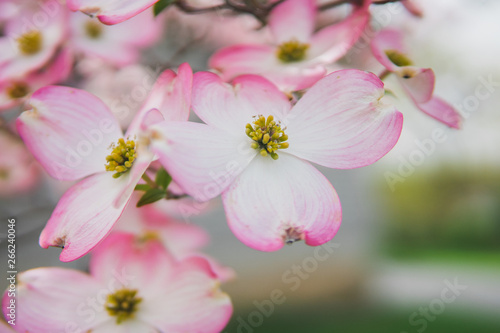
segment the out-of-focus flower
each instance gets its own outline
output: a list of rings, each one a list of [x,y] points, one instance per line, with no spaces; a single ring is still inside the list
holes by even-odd
[[[226,81],[242,74],[258,74],[264,76],[278,86],[281,90],[289,92],[308,88],[321,78],[327,72],[323,65],[331,63],[343,56],[358,39],[369,21],[370,14],[368,8],[371,1],[365,0],[362,7],[354,7],[353,13],[341,22],[326,27],[314,33],[317,10],[314,0],[286,0],[270,12],[269,27],[274,37],[274,44],[248,44],[229,46],[218,51],[209,59],[209,67],[218,70]]]
[[[59,259],[63,261],[71,261],[83,256],[104,238],[121,215],[133,192],[136,185],[148,167],[153,157],[141,140],[141,133],[149,124],[162,120],[187,120],[189,115],[192,74],[189,65],[185,64],[179,68],[179,76],[170,70],[165,71],[157,81],[149,97],[124,135],[118,123],[107,106],[96,97],[82,90],[67,87],[49,86],[36,91],[28,102],[32,109],[21,114],[17,121],[17,128],[28,148],[39,162],[52,177],[62,180],[76,180],[84,178],[65,193],[58,203],[40,237],[40,245],[45,248],[52,246],[64,248]]]
[[[0,80],[5,81],[10,78],[21,77],[28,73],[38,70],[48,63],[53,57],[57,50],[61,45],[67,35],[67,13],[60,8],[49,13],[45,11],[46,1],[36,2],[20,1],[15,9],[15,15],[7,19],[4,24],[4,36],[0,38]]]
[[[90,275],[76,270],[52,267],[32,269],[19,274],[17,301],[23,306],[17,307],[16,330],[24,332],[51,333],[55,332],[72,331],[103,333],[144,332],[199,332],[216,333],[222,331],[232,314],[232,306],[229,296],[220,290],[218,280],[207,261],[198,257],[179,261],[173,258],[158,240],[153,238],[136,238],[132,235],[114,234],[107,239],[100,245],[99,250],[91,256]],[[3,297],[3,308],[5,314],[8,310],[9,299],[7,291]]]
[[[29,73],[24,76],[11,78],[5,81],[0,82],[0,110],[5,110],[20,104],[34,91],[44,86],[61,82],[67,78],[71,71],[73,60],[71,52],[67,49],[63,49],[57,54],[53,60],[46,64],[41,68]]]
[[[160,38],[162,30],[161,25],[162,22],[154,18],[152,12],[145,12],[138,15],[128,21],[116,26],[107,26],[103,24],[96,19],[93,19],[81,13],[70,13],[71,38],[68,40],[77,53],[81,53],[88,57],[97,57],[112,65],[121,67],[127,65],[137,62],[141,49],[150,46]]]
[[[24,193],[32,189],[37,183],[39,179],[39,170],[33,158],[20,139],[2,129],[0,132],[0,148],[2,152],[0,155],[0,196],[4,197],[8,197]]]
[[[112,232],[131,233],[139,237],[153,237],[161,241],[162,243],[174,257],[181,259],[194,256],[201,256],[209,262],[214,272],[222,282],[232,279],[235,275],[233,270],[222,265],[213,258],[207,255],[203,254],[200,250],[209,243],[209,234],[199,226],[182,222],[170,216],[163,211],[156,205],[149,205],[139,208],[129,205],[115,227]]]
[[[321,245],[334,237],[341,223],[341,205],[335,190],[325,177],[307,161],[334,168],[347,169],[369,165],[384,156],[397,143],[402,127],[402,115],[392,107],[384,106],[380,101],[384,94],[383,83],[373,74],[355,70],[342,70],[329,75],[318,82],[292,107],[287,97],[271,83],[262,77],[250,75],[237,77],[230,85],[213,73],[201,72],[195,74],[193,89],[193,110],[207,124],[174,122],[158,124],[150,127],[151,147],[158,155],[161,162],[186,193],[201,201],[210,199],[221,194],[230,228],[242,242],[253,248],[265,251],[279,250],[285,242],[303,240],[313,246]]]
[[[109,25],[113,25],[129,19],[137,15],[153,5],[159,0],[123,0],[119,1],[113,0],[67,0],[68,8],[73,11],[80,11],[92,17],[96,17],[103,23]]]
[[[375,57],[386,69],[390,73],[395,73],[399,82],[416,107],[425,113],[439,121],[453,128],[460,129],[462,120],[460,114],[451,105],[440,98],[433,95],[435,80],[434,72],[429,68],[425,68],[415,67],[410,59],[407,55],[403,42],[403,36],[399,31],[392,29],[386,29],[378,33],[373,39],[371,43],[371,48]]]

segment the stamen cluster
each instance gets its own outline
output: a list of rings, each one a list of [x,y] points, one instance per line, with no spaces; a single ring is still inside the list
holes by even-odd
[[[137,297],[137,290],[122,289],[117,291],[113,294],[108,295],[105,308],[110,316],[116,316],[116,323],[119,324],[128,319],[132,318],[137,309],[138,304],[142,301],[143,298]]]
[[[292,41],[285,42],[278,46],[278,49],[276,54],[279,60],[286,63],[297,62],[303,60],[306,56],[306,52],[309,47],[309,44],[302,43],[296,40],[290,40]]]
[[[17,38],[18,46],[21,53],[25,55],[33,55],[37,53],[41,50],[42,46],[42,34],[38,30],[34,30],[26,33]]]
[[[103,31],[103,27],[102,24],[96,21],[87,21],[85,25],[85,32],[89,38],[93,39],[97,39],[101,36]]]
[[[260,154],[264,157],[269,154],[274,160],[278,159],[277,149],[285,149],[289,147],[289,144],[284,141],[288,140],[288,136],[284,133],[284,129],[281,128],[281,124],[275,122],[272,115],[268,116],[267,121],[264,116],[260,115],[253,123],[253,127],[250,123],[246,125],[246,134],[254,141],[251,145],[252,148],[259,150]]]
[[[396,50],[386,50],[385,52],[390,61],[396,65],[401,67],[410,66],[412,65],[412,61],[404,54]]]
[[[125,141],[123,138],[119,138],[117,146],[116,144],[111,145],[113,149],[111,154],[106,157],[107,164],[106,165],[106,171],[117,171],[112,177],[117,178],[128,171],[132,167],[133,163],[136,158],[135,143],[133,140],[129,140]]]

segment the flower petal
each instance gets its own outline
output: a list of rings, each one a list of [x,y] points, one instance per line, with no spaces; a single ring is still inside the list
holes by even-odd
[[[111,25],[122,22],[136,15],[150,7],[159,0],[123,0],[119,1],[113,0],[68,0],[67,3],[69,9],[73,11],[81,11],[86,14],[92,16],[97,16],[100,21],[106,24]]]
[[[319,31],[312,36],[310,42],[310,48],[308,54],[308,58],[320,63],[327,64],[335,61],[344,56],[360,37],[368,24],[370,16],[369,7],[370,1],[366,1],[362,7],[356,8],[352,14],[341,22],[324,28]]]
[[[195,112],[206,124],[237,136],[245,135],[245,130],[246,124],[251,123],[254,116],[261,115],[272,115],[278,119],[283,119],[289,112],[291,105],[286,95],[279,91],[274,85],[264,78],[256,75],[248,75],[240,76],[233,80],[232,84],[225,83],[217,75],[207,72],[199,72],[194,75],[192,108]]]
[[[152,324],[163,332],[193,332],[216,333],[221,332],[231,317],[232,311],[231,301],[227,295],[219,290],[219,283],[212,271],[209,263],[201,257],[192,257],[181,262],[175,269],[174,274],[170,280],[164,282],[162,289],[157,288],[156,298],[144,304],[143,310],[138,316],[141,320]]]
[[[332,239],[340,226],[341,220],[341,208],[339,199],[333,187],[321,173],[307,162],[285,153],[280,153],[278,161],[267,157],[257,156],[244,171],[222,195],[225,210],[229,226],[238,239],[248,246],[261,251],[274,251],[280,249],[288,239],[293,240],[304,239],[307,244],[313,246],[320,245]]]
[[[462,118],[458,111],[451,106],[451,105],[440,98],[434,97],[426,103],[415,104],[422,111],[432,117],[448,126],[456,129],[460,129],[462,124]]]
[[[430,100],[432,96],[434,88],[435,82],[435,76],[433,70],[429,68],[425,69],[421,68],[409,67],[401,67],[394,72],[398,75],[399,81],[407,93],[412,99],[416,103],[424,103]]]
[[[291,111],[289,116],[287,131],[289,146],[287,152],[315,163],[332,168],[347,169],[365,166],[375,162],[386,154],[396,144],[402,129],[402,114],[392,107],[383,106],[380,101],[384,94],[383,84],[378,77],[371,73],[350,69],[332,73],[321,80],[316,84],[302,97]]]
[[[314,29],[317,11],[315,1],[311,0],[286,0],[275,7],[271,12],[269,16],[269,27],[275,38],[275,41],[279,44],[293,40],[296,40],[300,42],[307,43]]]
[[[20,273],[18,277],[16,308],[16,330],[20,332],[29,332],[46,333],[74,331],[89,331],[104,320],[104,311],[97,311],[89,305],[88,300],[95,299],[100,293],[104,286],[87,274],[76,270],[51,267],[33,269]],[[9,298],[7,292],[3,295],[3,306],[4,314],[8,313]]]
[[[151,127],[152,135],[151,149],[159,158],[160,162],[184,191],[199,201],[206,201],[219,195],[248,164],[257,153],[254,149],[250,148],[250,139],[245,136],[243,126],[239,137],[230,135],[225,132],[203,124],[187,122],[164,122]]]
[[[386,29],[381,31],[372,39],[371,44],[371,49],[374,56],[388,71],[394,71],[399,67],[393,63],[386,54],[386,51],[391,50],[397,51],[402,54],[406,54],[406,50],[403,43],[403,37],[400,31],[393,29]]]
[[[79,258],[87,253],[99,243],[109,232],[124,210],[127,200],[118,207],[114,206],[115,201],[129,182],[129,175],[123,175],[117,179],[113,178],[111,172],[102,172],[89,177],[81,181],[69,189],[59,201],[40,237],[40,245],[44,248],[54,246],[63,248],[60,258],[61,261],[71,261]]]
[[[94,173],[104,170],[105,159],[109,152],[109,145],[116,142],[122,135],[119,125],[105,104],[96,97],[82,90],[67,87],[55,86],[49,86],[37,90],[28,102],[32,109],[21,114],[16,123],[18,131],[29,149],[35,157],[52,177],[62,180],[75,180]]]

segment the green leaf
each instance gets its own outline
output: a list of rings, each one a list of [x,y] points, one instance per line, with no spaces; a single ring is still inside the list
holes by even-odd
[[[172,180],[172,178],[169,174],[165,169],[161,168],[162,169],[159,169],[156,175],[155,181],[157,185],[161,188],[165,190],[167,189],[169,185]]]
[[[136,206],[141,207],[145,205],[150,204],[165,198],[166,196],[166,191],[162,189],[154,188],[150,188],[152,189],[147,190],[144,195],[140,198]]]
[[[175,0],[158,0],[160,1],[156,2],[153,8],[154,16],[156,16],[158,15],[169,6],[175,2]]]
[[[138,184],[135,186],[135,190],[138,191],[148,191],[151,187],[149,185],[145,184]]]

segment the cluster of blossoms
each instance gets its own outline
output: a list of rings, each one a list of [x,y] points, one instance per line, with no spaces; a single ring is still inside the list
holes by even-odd
[[[284,244],[302,241],[311,246],[323,245],[334,237],[342,223],[340,199],[332,185],[312,164],[338,169],[350,169],[371,165],[395,147],[403,128],[403,114],[384,101],[384,77],[394,72],[416,107],[451,128],[460,128],[461,117],[449,104],[433,95],[435,76],[431,69],[414,67],[403,47],[402,34],[395,30],[383,30],[370,42],[373,55],[386,69],[379,75],[353,68],[331,69],[335,62],[345,56],[370,24],[372,0],[352,1],[350,15],[317,29],[319,11],[347,2],[337,0],[326,6],[311,0],[285,0],[247,5],[226,1],[201,8],[183,1],[47,0],[0,1],[0,19],[4,34],[0,39],[0,107],[7,110],[22,102],[24,109],[13,125],[6,123],[0,136],[20,144],[19,136],[41,167],[54,179],[77,182],[62,195],[40,236],[41,247],[61,247],[60,261],[70,262],[90,253],[90,274],[63,268],[37,268],[19,274],[18,280],[20,311],[14,330],[21,332],[221,332],[233,312],[229,297],[220,291],[219,284],[233,277],[233,271],[198,251],[209,238],[195,226],[178,223],[165,214],[161,203],[187,200],[206,202],[221,195],[229,227],[238,239],[251,248],[262,251],[278,251]],[[270,33],[260,44],[231,45],[215,51],[208,60],[209,71],[194,72],[188,62],[162,72],[125,130],[113,107],[77,85],[78,77],[73,74],[73,65],[90,57],[120,67],[138,62],[140,48],[152,45],[162,34],[160,19],[153,17],[170,5],[187,12],[232,11],[252,14]],[[11,169],[24,176],[29,169],[0,163],[0,182],[11,177]],[[402,1],[412,15],[422,15],[413,2]],[[4,314],[8,313],[9,296],[6,292],[3,300]],[[189,121],[191,110],[202,122]],[[67,85],[51,85],[71,77]],[[44,24],[37,17],[50,17]]]

